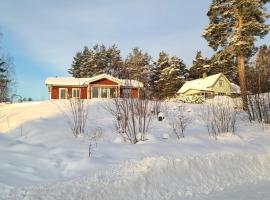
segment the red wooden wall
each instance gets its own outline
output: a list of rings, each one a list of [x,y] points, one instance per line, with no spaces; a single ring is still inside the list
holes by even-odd
[[[72,88],[78,88],[82,89],[80,91],[80,98],[83,99],[87,99],[87,87],[74,87],[66,86],[64,87],[60,86],[62,87],[56,86],[52,86],[51,93],[51,99],[59,99],[59,88],[64,88],[68,89],[68,97],[71,97],[72,95]]]
[[[131,93],[131,97],[134,98],[138,98],[139,96],[139,92],[138,88],[132,88]]]
[[[105,79],[101,79],[97,81],[91,83],[91,85],[97,84],[98,85],[118,85],[118,83],[112,81],[104,78]]]

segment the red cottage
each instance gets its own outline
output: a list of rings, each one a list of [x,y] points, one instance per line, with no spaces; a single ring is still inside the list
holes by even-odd
[[[62,77],[50,77],[46,79],[45,83],[48,88],[50,99],[59,99],[78,98],[82,99],[103,98],[129,97],[138,98],[140,94],[140,90],[144,85],[140,82],[135,80],[123,79],[119,79],[106,74],[102,74],[89,78],[84,78]]]

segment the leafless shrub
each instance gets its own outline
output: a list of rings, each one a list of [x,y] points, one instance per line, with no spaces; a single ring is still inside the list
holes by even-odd
[[[156,115],[157,117],[160,112],[161,112],[162,108],[161,109],[162,105],[162,104],[160,100],[154,100],[153,102],[152,113]]]
[[[111,113],[114,118],[117,132],[125,141],[129,141],[130,143],[135,144],[140,141],[144,141],[147,132],[152,118],[151,112],[153,109],[153,102],[147,99],[122,98],[113,98],[111,105],[110,103],[106,105],[106,109]]]
[[[90,158],[93,152],[93,147],[97,147],[98,141],[102,136],[103,132],[101,127],[96,127],[88,134],[89,138],[88,154],[88,155]]]
[[[83,99],[71,98],[70,98],[67,103],[68,111],[65,110],[60,107],[59,108],[63,114],[65,118],[67,123],[71,130],[74,136],[77,137],[78,135],[85,134],[86,132],[86,125],[88,117],[88,114],[87,101]]]
[[[186,112],[185,114],[185,109],[184,105],[177,105],[179,106],[175,106],[173,109],[166,112],[167,114],[167,119],[169,124],[172,129],[173,133],[176,135],[177,139],[184,138],[185,136],[185,131],[188,126],[191,122],[191,118]]]
[[[248,95],[248,108],[247,112],[249,116],[250,121],[257,121],[263,125],[264,127],[268,127],[269,126],[266,126],[270,124],[270,93],[260,93],[256,94]]]
[[[202,115],[202,119],[203,119],[207,127],[209,135],[215,137],[213,138],[217,139],[217,136],[223,133],[230,133],[234,134],[235,133],[237,112],[231,99],[222,97],[220,98],[216,98],[207,102],[203,107]]]

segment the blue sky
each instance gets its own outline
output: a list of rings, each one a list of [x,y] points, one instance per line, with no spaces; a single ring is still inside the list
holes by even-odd
[[[155,58],[162,49],[172,55],[179,56],[188,66],[191,64],[197,50],[202,50],[204,55],[209,56],[213,54],[212,50],[208,47],[206,42],[201,36],[202,31],[208,23],[208,19],[206,13],[211,1],[206,0],[113,0],[25,0],[0,0],[0,31],[4,35],[1,41],[1,51],[9,54],[13,57],[16,70],[17,88],[17,93],[26,97],[31,97],[36,100],[47,99],[47,91],[43,81],[49,76],[68,76],[67,71],[76,52],[80,50],[86,45],[90,47],[97,43],[108,45],[116,44],[121,49],[122,57],[126,56],[132,48],[137,46],[150,54]],[[269,45],[270,38],[268,35],[261,43],[265,43]]]

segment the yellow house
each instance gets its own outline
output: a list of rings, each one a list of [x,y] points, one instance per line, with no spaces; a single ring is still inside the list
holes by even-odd
[[[181,96],[190,96],[199,95],[204,96],[225,95],[230,96],[233,94],[238,94],[240,93],[240,89],[237,85],[232,83],[228,80],[224,74],[221,73],[210,76],[190,81],[187,81],[180,89],[177,93]]]

